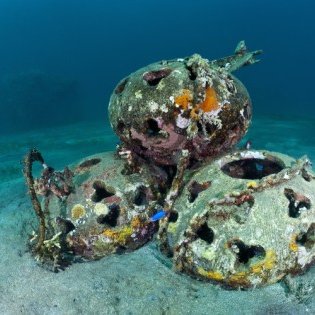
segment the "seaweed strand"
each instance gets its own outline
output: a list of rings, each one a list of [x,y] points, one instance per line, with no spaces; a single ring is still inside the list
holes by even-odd
[[[24,166],[23,170],[28,188],[28,190],[34,210],[39,220],[39,225],[38,240],[35,249],[37,252],[41,249],[44,243],[46,236],[46,231],[45,216],[38,199],[35,191],[34,184],[34,179],[32,173],[32,167],[34,162],[39,161],[44,167],[45,165],[44,160],[41,154],[38,150],[34,148],[27,153],[24,158]]]

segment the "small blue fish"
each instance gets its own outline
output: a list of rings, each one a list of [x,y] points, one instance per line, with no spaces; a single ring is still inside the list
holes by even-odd
[[[158,221],[159,220],[165,217],[167,213],[167,212],[162,209],[163,210],[160,210],[156,213],[150,217],[149,221],[152,222]]]
[[[250,150],[252,146],[252,142],[249,140],[247,141],[246,142],[244,147],[246,150]]]
[[[264,166],[261,164],[255,163],[256,167],[257,172],[258,171],[262,171]]]

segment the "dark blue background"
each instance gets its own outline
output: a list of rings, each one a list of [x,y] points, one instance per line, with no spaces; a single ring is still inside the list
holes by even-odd
[[[111,91],[121,78],[140,67],[155,61],[186,56],[196,52],[212,60],[232,53],[238,41],[244,38],[249,49],[263,49],[262,63],[240,70],[236,74],[246,85],[252,97],[255,115],[274,115],[315,117],[314,94],[314,75],[315,27],[314,18],[315,4],[313,0],[287,1],[211,0],[161,0],[157,1],[131,0],[110,1],[102,0],[0,0],[0,77],[4,82],[7,77],[35,71],[77,81],[79,85],[80,103],[75,97],[68,100],[69,106],[49,105],[49,118],[30,103],[28,110],[22,109],[18,116],[5,116],[9,105],[4,100],[0,105],[0,134],[68,122],[75,120],[105,120],[107,116],[107,105]],[[61,115],[65,118],[61,120],[54,118]]]

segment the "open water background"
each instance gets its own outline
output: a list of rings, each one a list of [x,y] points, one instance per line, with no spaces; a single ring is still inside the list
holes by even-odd
[[[253,101],[255,115],[282,116],[294,117],[298,116],[315,117],[313,92],[315,63],[313,56],[315,45],[314,0],[295,1],[273,0],[258,1],[252,0],[181,0],[126,0],[114,1],[92,0],[0,0],[0,133],[13,133],[48,126],[53,126],[86,120],[94,121],[107,119],[107,106],[110,94],[119,80],[139,68],[158,60],[185,57],[196,52],[210,59],[215,59],[232,53],[238,41],[245,39],[249,50],[263,49],[262,62],[254,66],[242,69],[236,73],[248,88]]]

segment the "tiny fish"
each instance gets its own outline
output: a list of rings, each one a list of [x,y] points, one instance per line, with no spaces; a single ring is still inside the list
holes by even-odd
[[[262,171],[264,166],[261,164],[255,163],[256,167],[257,172],[258,171]]]
[[[250,150],[252,146],[252,142],[249,140],[248,140],[245,145],[244,147],[246,150]]]
[[[165,217],[167,213],[166,211],[162,210],[159,211],[150,217],[150,222],[154,222],[159,220]]]

